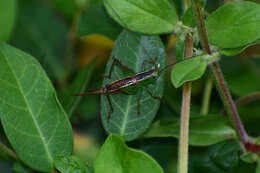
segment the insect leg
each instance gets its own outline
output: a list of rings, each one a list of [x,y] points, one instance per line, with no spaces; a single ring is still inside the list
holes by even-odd
[[[144,60],[142,64],[142,70],[144,71],[145,70],[144,67],[145,63],[149,63],[150,64],[155,65],[158,58],[158,56],[154,58],[156,59],[154,60]]]
[[[156,99],[163,103],[165,102],[162,97],[156,96],[153,95],[153,94],[147,86],[146,89],[146,90],[152,98]]]
[[[113,56],[112,57],[113,61],[109,71],[109,74],[107,75],[102,76],[105,78],[109,78],[110,80],[112,72],[114,67],[116,63],[120,65],[120,66],[129,70],[133,70],[131,68],[121,62],[116,58]]]
[[[111,99],[109,94],[106,94],[107,99],[110,107],[110,110],[108,115],[108,119],[107,120],[109,121],[111,117],[111,115],[113,112],[114,111],[112,105]]]

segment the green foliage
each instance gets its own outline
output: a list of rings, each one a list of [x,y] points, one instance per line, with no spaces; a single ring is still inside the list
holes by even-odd
[[[192,8],[188,8],[185,12],[182,18],[182,21],[184,25],[191,27],[195,27],[196,25],[196,23],[195,18],[193,13]]]
[[[104,0],[104,4],[107,10],[111,17],[124,27],[136,32],[148,34],[152,34],[171,33],[177,23],[178,19],[175,11],[167,0],[159,0],[161,1],[153,0],[146,1],[132,0]]]
[[[55,167],[62,173],[91,173],[90,169],[87,164],[83,160],[78,157],[74,156],[59,156],[59,155],[55,157],[54,162]]]
[[[22,163],[16,162],[15,162],[13,166],[13,169],[15,173],[30,173],[32,172],[28,170],[30,169],[25,168],[24,165],[20,164]]]
[[[238,2],[229,3],[219,8],[214,12],[207,18],[206,23],[208,31],[209,38],[211,43],[218,46],[222,48],[232,48],[244,46],[248,44],[253,42],[259,38],[260,38],[260,5],[255,3],[246,1]]]
[[[234,141],[226,141],[212,146],[207,149],[204,153],[194,154],[191,156],[190,167],[190,169],[189,167],[191,173],[205,172],[216,173],[229,173],[233,172],[234,168],[237,166],[239,157],[238,156],[239,149],[240,149],[238,144]]]
[[[245,161],[243,162],[253,163],[257,161],[258,159],[258,158],[257,154],[249,152],[246,152],[242,154],[240,158],[241,158],[241,160]]]
[[[214,87],[212,91],[204,90],[209,85],[203,76],[208,65],[220,60],[220,54],[224,55],[220,62],[223,73],[227,84],[235,99],[260,91],[259,68],[260,63],[258,47],[260,42],[260,6],[255,0],[229,3],[219,7],[219,1],[198,0],[201,4],[203,17],[206,21],[207,31],[211,43],[212,55],[195,52],[192,58],[185,59],[186,40],[187,33],[192,34],[194,50],[200,50],[204,43],[200,44],[198,28],[202,23],[195,21],[194,6],[189,6],[189,1],[174,0],[38,0],[2,0],[0,4],[0,41],[9,41],[10,44],[0,42],[0,171],[6,173],[55,172],[68,173],[72,172],[93,173],[132,173],[136,172],[163,173],[177,173],[177,164],[183,161],[177,159],[178,140],[180,132],[180,110],[188,107],[181,107],[182,91],[171,86],[179,87],[188,81],[192,81],[192,92],[190,111],[191,116],[189,130],[189,173],[231,173],[260,172],[258,153],[244,152],[245,148],[228,117],[219,115],[224,106]],[[146,63],[145,60],[155,60],[155,64],[160,64],[160,77],[147,86],[132,86],[138,92],[134,95],[119,93],[110,95],[114,112],[108,121],[110,108],[106,95],[90,95],[83,97],[72,96],[79,93],[97,90],[117,80],[154,68],[153,64]],[[255,95],[237,105],[240,116],[245,128],[250,136],[258,135],[260,130],[259,122],[260,118],[259,96]],[[102,75],[108,75],[113,61],[112,56],[131,68],[132,72],[116,64],[112,72],[112,78],[102,80]],[[170,75],[166,79],[166,60],[171,64],[176,61],[173,57],[173,47],[175,47],[174,55],[177,62]],[[208,115],[200,116],[201,108],[208,107]],[[163,102],[153,98],[146,89],[148,87],[153,96],[163,97]],[[203,93],[213,96],[207,101],[202,97]],[[138,114],[138,100],[140,96],[140,114]],[[101,40],[100,34],[110,39]],[[99,35],[81,39],[94,34]],[[72,132],[71,124],[73,124],[74,132]],[[252,52],[252,46],[257,48]],[[258,143],[253,138],[249,140]],[[74,152],[72,157],[73,142]],[[211,13],[213,6],[215,11]],[[110,53],[110,59],[106,62]],[[58,93],[58,101],[55,89]],[[180,145],[185,144],[183,140]],[[106,139],[105,131],[108,135]]]
[[[196,57],[195,57],[179,62],[181,63],[176,64],[172,70],[171,75],[171,80],[174,86],[175,87],[177,88],[181,86],[186,82],[188,81],[192,81],[200,78],[205,72],[207,65],[207,61],[203,60],[204,59],[200,56]]]
[[[95,173],[126,173],[124,172],[133,173],[139,172],[150,173],[163,173],[164,171],[159,165],[152,157],[145,153],[144,152],[127,147],[123,140],[119,137],[115,135],[110,135],[105,142],[102,147],[95,161],[94,165]]]
[[[16,0],[1,0],[1,4],[0,9],[1,13],[0,18],[1,27],[0,28],[0,41],[7,41],[12,30],[15,18],[16,2]]]
[[[228,124],[228,118],[224,117],[210,115],[208,116],[203,116],[193,117],[190,119],[189,142],[191,145],[200,146],[207,146],[212,145],[219,142],[224,141],[228,139],[235,139],[236,137],[236,133],[234,129]],[[180,130],[180,125],[179,121],[171,122],[161,122],[159,121],[154,123],[144,135],[144,137],[149,137],[147,138],[156,137],[173,137],[178,138],[180,133],[179,128]]]
[[[258,39],[252,43],[246,45],[241,47],[233,48],[222,49],[220,52],[221,52],[221,54],[228,56],[234,56],[240,53],[246,49],[247,48],[254,45],[260,44],[260,39]]]
[[[0,63],[2,67],[0,70],[0,93],[1,91],[0,100],[1,105],[0,110],[0,118],[7,136],[12,146],[19,155],[22,160],[32,168],[43,171],[48,171],[52,170],[53,158],[55,154],[61,152],[65,154],[70,154],[72,151],[72,130],[68,120],[66,114],[57,99],[55,91],[52,85],[38,62],[31,56],[23,52],[4,43],[0,43]]]
[[[186,50],[185,40],[186,34],[183,34],[179,36],[176,43],[175,50],[176,61],[179,62],[183,60],[185,56],[185,48]]]
[[[78,28],[78,32],[81,37],[86,36],[90,34],[99,34],[104,35],[114,40],[115,40],[117,36],[118,36],[122,29],[119,25],[108,16],[105,10],[103,5],[99,4],[100,5],[94,5],[89,8],[85,9],[82,13],[79,19]]]
[[[16,47],[28,53],[37,58],[46,71],[49,76],[55,79],[63,80],[65,73],[64,64],[67,63],[63,61],[62,57],[64,57],[66,52],[65,50],[67,41],[67,36],[68,28],[63,19],[55,14],[55,11],[47,5],[41,1],[27,0],[20,0],[18,4],[18,8],[17,19],[13,34],[10,40],[11,44]],[[71,63],[69,67],[71,67]]]
[[[61,102],[64,107],[64,108],[68,114],[69,118],[71,116],[76,106],[77,106],[81,99],[81,97],[76,97],[72,95],[75,94],[83,92],[87,85],[90,79],[90,77],[92,74],[94,66],[94,62],[90,63],[90,64],[79,71],[71,85],[64,90],[59,93]]]

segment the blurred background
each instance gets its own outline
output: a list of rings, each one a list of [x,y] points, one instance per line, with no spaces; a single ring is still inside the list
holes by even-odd
[[[120,26],[109,17],[104,8],[101,0],[0,0],[0,27],[11,27],[13,28],[11,33],[0,34],[0,40],[5,41],[11,45],[28,53],[35,57],[40,63],[48,75],[56,89],[60,101],[67,112],[74,130],[74,154],[79,156],[91,164],[107,135],[102,127],[100,117],[100,96],[96,95],[84,97],[73,98],[72,94],[84,91],[92,91],[100,88],[103,80],[102,76],[110,53],[113,48],[115,39],[122,30]],[[235,99],[260,91],[260,47],[257,45],[247,49],[237,57],[223,57],[220,62],[229,87]],[[171,163],[176,163],[177,157],[177,139],[171,138],[164,138],[162,139],[139,139],[128,143],[129,146],[145,151],[154,157],[167,172],[172,173],[176,171],[176,165]],[[172,86],[168,74],[165,83],[164,99],[165,103],[161,104],[159,111],[156,118],[166,121],[179,118],[181,101],[181,89],[176,89]],[[221,170],[212,170],[212,162],[211,155],[216,151],[216,146],[209,147],[190,147],[191,159],[190,163],[191,171],[196,172],[224,172]],[[259,101],[255,101],[251,103],[239,106],[239,112],[247,130],[250,135],[259,135],[260,110]],[[203,78],[193,83],[191,116],[197,116],[201,115],[201,106],[202,98],[206,82],[211,80],[209,71]],[[161,37],[165,45],[168,57],[168,62],[174,61],[175,57],[175,53],[174,49],[177,38],[173,35],[162,35]],[[209,114],[220,114],[222,110],[223,106],[217,91],[213,86],[211,98]],[[18,172],[18,166],[13,164],[10,158],[4,153],[0,153],[0,172],[8,173],[13,171]],[[214,0],[208,0],[206,6],[206,11],[209,13],[225,2]],[[227,168],[227,172],[243,171],[254,170],[253,165],[241,164],[241,167]],[[181,0],[169,0],[181,15]],[[1,140],[8,144],[2,128],[1,126]],[[196,165],[203,165],[197,168]]]

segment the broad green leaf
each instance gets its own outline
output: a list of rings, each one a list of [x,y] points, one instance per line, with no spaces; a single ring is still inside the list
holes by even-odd
[[[89,167],[86,163],[85,161],[80,158],[76,156],[58,156],[60,155],[56,156],[54,160],[54,164],[57,170],[58,170],[62,173],[89,173],[91,172]]]
[[[254,45],[259,44],[260,44],[260,39],[259,39],[255,41],[254,42],[242,47],[232,48],[223,49],[219,52],[221,52],[221,54],[228,56],[234,56],[242,52],[243,51],[247,48]]]
[[[110,95],[114,111],[111,116],[111,118],[108,122],[108,116],[110,109],[109,104],[105,95],[101,95],[101,113],[103,125],[107,132],[117,134],[123,136],[127,140],[132,140],[139,136],[149,126],[156,114],[160,104],[160,101],[151,97],[146,88],[139,88],[138,95],[115,94]],[[156,63],[160,64],[162,70],[165,66],[165,54],[163,44],[158,36],[147,36],[141,35],[125,30],[124,30],[117,39],[111,56],[115,57],[130,68],[136,73],[141,72],[142,70],[142,64],[144,63],[145,70],[149,70],[155,66],[144,62],[144,60],[153,60],[158,59]],[[155,83],[148,86],[153,95],[156,96],[162,97],[164,82],[164,75],[162,73]],[[121,78],[126,77],[123,73],[124,69],[118,65],[116,65],[113,70],[111,79],[104,79],[103,86]],[[108,75],[113,60],[111,57],[106,67],[105,74]],[[138,114],[137,103],[139,93],[140,97],[140,114]]]
[[[204,116],[192,117],[190,120],[189,138],[189,142],[191,145],[202,146],[206,146],[214,144],[225,140],[232,139],[236,138],[236,133],[234,129],[228,124],[228,120],[227,117],[219,116],[214,116],[208,115],[210,116]],[[174,137],[178,138],[180,126],[179,121],[165,123],[158,121],[154,123],[144,135],[144,136],[148,138],[155,137]]]
[[[170,4],[167,0],[149,0],[144,1],[136,0],[104,0],[104,4],[107,10],[110,15],[115,20],[124,27],[133,31],[148,34],[154,34],[171,33],[177,23],[178,19],[174,8]]]
[[[253,42],[259,38],[260,38],[260,5],[252,2],[244,1],[239,2],[235,2],[229,3],[219,8],[209,16],[206,20],[206,27],[207,25],[209,39],[211,43],[218,46],[222,48],[231,48],[240,47],[248,44]]]
[[[69,117],[71,117],[72,114],[76,106],[77,106],[81,99],[81,97],[77,97],[72,95],[79,93],[82,93],[89,82],[91,76],[93,71],[94,65],[94,61],[87,66],[80,70],[76,76],[76,77],[70,86],[63,91],[60,92],[60,97],[61,102]]]
[[[180,62],[176,64],[173,68],[171,72],[171,80],[174,86],[175,87],[177,88],[184,84],[185,82],[199,79],[203,75],[205,71],[208,63],[199,56],[197,57],[191,58]]]
[[[16,24],[10,41],[12,45],[30,54],[36,58],[41,64],[46,71],[49,77],[53,79],[64,80],[65,74],[69,72],[70,68],[74,66],[71,62],[66,70],[64,67],[64,58],[67,58],[72,55],[66,54],[67,38],[68,27],[65,22],[63,18],[55,13],[54,9],[49,6],[43,1],[27,0],[19,0]]]
[[[160,166],[152,157],[145,153],[141,151],[140,151],[127,147],[123,140],[119,137],[115,135],[110,135],[105,142],[102,147],[95,161],[94,166],[95,173],[135,173],[140,172],[147,173],[145,172],[154,173],[163,173],[163,169]]]
[[[53,170],[53,158],[56,153],[63,153],[69,155],[72,151],[73,144],[72,129],[65,113],[62,107],[57,99],[55,91],[51,83],[38,62],[31,56],[15,48],[3,43],[0,43],[0,94],[0,118],[6,134],[12,146],[19,156],[26,164],[35,169],[46,172]]]
[[[0,21],[1,25],[0,30],[0,41],[7,41],[12,30],[14,22],[15,16],[15,14],[16,0],[1,0],[0,4]]]
[[[81,37],[86,36],[90,34],[99,34],[104,35],[108,37],[113,40],[115,40],[117,36],[118,36],[122,29],[114,20],[112,20],[106,12],[104,8],[104,6],[99,4],[100,5],[94,5],[89,8],[85,9],[80,16],[78,24],[78,32]]]
[[[209,147],[208,149],[202,151],[198,151],[194,153],[191,153],[189,159],[189,172],[192,173],[197,173],[201,172],[206,173],[232,173],[238,164],[239,158],[240,147],[237,141],[231,140],[223,142],[222,142]]]

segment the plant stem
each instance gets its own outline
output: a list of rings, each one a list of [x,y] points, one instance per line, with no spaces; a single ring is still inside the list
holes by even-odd
[[[183,97],[181,111],[181,125],[179,143],[179,147],[178,152],[179,150],[178,157],[178,173],[188,173],[188,147],[189,141],[188,143],[189,135],[189,129],[190,109],[190,105],[191,93],[192,83],[190,82],[186,82],[183,86]],[[187,37],[186,35],[186,58],[192,57],[192,53],[193,45],[192,37],[188,35]]]
[[[219,62],[216,62],[211,65],[211,69],[215,78],[217,87],[220,94],[223,102],[228,113],[230,114],[235,127],[238,133],[238,135],[242,143],[244,144],[248,143],[248,136],[241,121],[235,104],[232,98],[226,83],[224,79],[224,77],[219,64],[217,63]],[[209,43],[205,25],[205,22],[202,13],[199,0],[192,0],[192,4],[193,10],[196,16],[197,24],[199,30],[200,36],[200,40],[204,50],[207,54],[211,54],[210,44]]]
[[[260,100],[260,92],[253,92],[255,93],[251,93],[236,100],[235,103],[237,107],[250,103],[255,101]],[[225,114],[225,112],[223,108],[220,112],[221,114]]]
[[[1,150],[5,152],[10,156],[15,159],[15,160],[20,161],[20,160],[16,154],[17,153],[15,153],[5,145],[1,142],[0,143],[0,150]]]
[[[211,76],[210,76],[206,79],[205,90],[204,88],[203,98],[202,102],[201,115],[207,115],[208,113],[210,103],[211,91],[212,93],[213,80]]]

